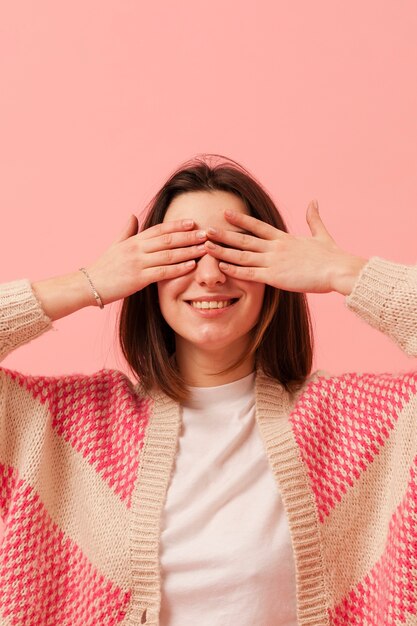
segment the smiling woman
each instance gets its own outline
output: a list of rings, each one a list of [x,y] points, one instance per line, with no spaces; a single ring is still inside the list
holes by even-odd
[[[0,357],[52,328],[52,322],[82,308],[123,300],[119,328],[121,346],[138,384],[134,384],[122,371],[104,369],[90,375],[30,376],[0,367],[0,513],[6,525],[0,551],[0,622],[20,626],[138,626],[236,626],[344,626],[351,623],[384,626],[417,623],[416,545],[417,477],[417,373],[329,375],[319,371],[311,374],[312,335],[305,293],[336,292],[345,296],[347,308],[396,341],[406,353],[417,357],[417,269],[374,257],[368,260],[341,250],[325,228],[314,201],[305,214],[312,236],[290,235],[271,197],[245,169],[227,158],[207,154],[184,164],[169,178],[151,202],[141,231],[133,215],[119,237],[89,268],[41,281],[18,280],[0,286]]]
[[[254,354],[250,347],[252,330],[258,322],[262,310],[265,287],[263,283],[241,280],[228,276],[220,269],[218,259],[207,253],[199,259],[194,270],[184,276],[158,283],[158,291],[160,310],[167,324],[175,333],[175,352],[178,368],[186,384],[197,386],[211,386],[228,383],[252,372],[254,368]],[[233,208],[243,213],[247,213],[246,207],[240,199],[228,192],[215,190],[210,192],[189,192],[176,197],[171,203],[165,215],[164,221],[183,218],[192,215],[197,227],[210,235],[210,230],[221,228],[237,229],[225,221],[224,210]],[[219,371],[212,369],[215,363]]]
[[[296,389],[310,373],[312,361],[312,337],[310,317],[304,293],[277,290],[262,281],[245,280],[226,274],[213,254],[219,246],[210,249],[208,239],[225,239],[218,242],[223,248],[235,246],[244,251],[254,237],[248,237],[245,229],[226,220],[225,210],[254,217],[286,233],[286,224],[267,192],[244,168],[233,161],[222,156],[217,164],[210,167],[208,154],[204,159],[195,159],[184,164],[171,176],[151,202],[143,231],[158,224],[192,218],[201,237],[199,261],[186,275],[152,284],[125,299],[120,317],[120,340],[124,356],[146,389],[161,388],[175,400],[186,400],[188,384],[210,386],[235,380],[254,370],[254,363],[289,389]],[[198,300],[212,303],[217,299],[231,305],[215,311],[196,304]],[[241,233],[236,240],[226,240],[231,233]],[[170,235],[168,245],[175,245],[175,237]]]

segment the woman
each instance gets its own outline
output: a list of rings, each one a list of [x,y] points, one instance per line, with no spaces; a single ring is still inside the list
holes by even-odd
[[[183,164],[154,197],[142,232],[132,217],[123,233],[97,261],[81,271],[31,284],[27,279],[3,285],[0,296],[0,323],[3,355],[51,328],[53,321],[86,306],[124,300],[120,320],[120,343],[138,383],[135,387],[120,371],[102,370],[94,374],[51,377],[25,375],[5,369],[0,370],[0,443],[1,509],[6,528],[1,549],[0,624],[125,624],[269,626],[416,623],[416,458],[417,374],[330,376],[311,372],[312,339],[305,293],[336,291],[346,296],[347,307],[397,341],[407,353],[417,355],[417,268],[352,255],[339,249],[323,225],[314,202],[306,211],[312,237],[292,237],[266,191],[240,166],[229,159],[210,166],[208,158]]]

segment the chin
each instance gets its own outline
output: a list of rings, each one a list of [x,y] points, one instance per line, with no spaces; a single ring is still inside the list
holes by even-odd
[[[202,350],[214,353],[229,350],[231,355],[235,351],[241,352],[245,351],[248,344],[248,336],[240,337],[235,337],[227,336],[219,337],[219,333],[206,332],[203,337],[201,333],[198,337],[183,337],[187,343],[193,346],[193,348]]]

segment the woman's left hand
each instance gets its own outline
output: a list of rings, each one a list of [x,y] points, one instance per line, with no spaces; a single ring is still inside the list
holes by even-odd
[[[334,291],[347,295],[351,292],[362,267],[367,263],[368,259],[352,255],[341,250],[327,231],[319,215],[317,203],[311,201],[307,210],[306,217],[312,236],[308,238],[296,236],[282,231],[258,219],[239,212],[225,212],[225,219],[235,226],[245,230],[248,234],[225,229],[209,229],[207,233],[210,240],[205,242],[206,252],[220,260],[220,268],[224,274],[237,279],[261,282],[279,289],[298,292],[323,293]]]

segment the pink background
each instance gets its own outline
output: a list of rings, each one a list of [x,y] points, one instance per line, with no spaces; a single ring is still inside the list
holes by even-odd
[[[414,0],[398,2],[320,0],[205,2],[182,0],[175,2],[84,0],[62,3],[55,0],[22,0],[0,4],[0,204],[1,208],[0,279],[4,281],[27,277],[34,281],[67,272],[92,262],[120,232],[131,213],[139,213],[175,167],[198,152],[218,152],[241,162],[267,187],[294,233],[308,234],[304,213],[310,199],[318,198],[325,223],[341,247],[364,256],[376,255],[406,263],[416,263],[417,203],[417,7]],[[5,359],[4,366],[30,373],[92,372],[103,367],[124,368],[114,340],[117,304],[103,310],[91,307],[55,323],[56,329]],[[347,310],[340,294],[310,296],[317,338],[317,366],[335,373],[351,370],[407,370],[415,366],[398,348]]]

